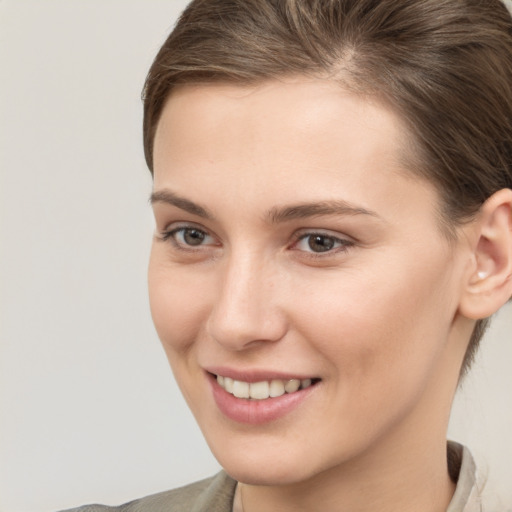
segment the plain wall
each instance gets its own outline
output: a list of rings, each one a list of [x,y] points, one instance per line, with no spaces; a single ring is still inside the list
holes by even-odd
[[[140,91],[150,62],[186,3],[182,0],[0,0],[0,307],[0,512],[45,512],[90,502],[116,504],[213,474],[218,468],[176,387],[151,322],[147,301],[146,270],[153,220],[147,200],[152,184],[142,156]],[[512,309],[508,305],[496,319],[474,368],[456,401],[450,436],[467,444],[489,468],[489,477],[507,502],[512,504],[512,371]]]

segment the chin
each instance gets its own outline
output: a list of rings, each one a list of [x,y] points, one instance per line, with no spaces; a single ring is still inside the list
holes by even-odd
[[[274,460],[256,465],[242,462],[233,462],[221,463],[222,466],[229,475],[236,480],[247,484],[254,485],[271,486],[278,485],[282,486],[295,484],[307,480],[313,476],[309,471],[300,470],[296,464],[290,464],[286,462],[280,463]]]
[[[263,440],[265,436],[261,436],[260,440],[254,438],[249,442],[253,445],[248,448],[246,442],[241,445],[227,441],[216,446],[211,446],[212,451],[219,463],[228,474],[237,481],[253,485],[292,485],[309,479],[326,469],[315,463],[310,454],[306,454],[296,450],[296,446],[287,447],[284,443],[278,448],[270,446],[264,446]],[[260,445],[257,449],[253,449],[256,444]]]

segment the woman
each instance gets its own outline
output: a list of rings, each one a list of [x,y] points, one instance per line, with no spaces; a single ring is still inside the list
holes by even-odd
[[[421,512],[489,510],[468,449],[445,441],[450,409],[460,376],[467,371],[490,316],[512,297],[512,19],[500,0],[327,0],[312,2],[293,0],[204,0],[191,3],[155,59],[147,79],[144,97],[144,140],[147,163],[154,177],[152,200],[156,223],[149,273],[150,302],[155,325],[181,389],[209,445],[225,471],[207,481],[133,502],[118,510],[270,511],[413,510]]]

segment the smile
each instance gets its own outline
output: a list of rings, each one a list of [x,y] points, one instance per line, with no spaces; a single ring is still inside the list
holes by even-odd
[[[237,380],[220,375],[216,375],[216,380],[220,387],[237,398],[257,400],[265,400],[271,398],[276,398],[286,394],[291,394],[308,388],[317,382],[320,379],[293,379],[285,380],[275,379],[268,381],[252,382],[248,382]]]
[[[310,402],[317,393],[315,392],[320,386],[322,379],[305,376],[280,375],[273,372],[253,371],[240,372],[228,369],[224,370],[210,368],[207,372],[208,379],[214,400],[221,413],[229,419],[238,423],[260,425],[277,420],[291,413],[306,402]]]

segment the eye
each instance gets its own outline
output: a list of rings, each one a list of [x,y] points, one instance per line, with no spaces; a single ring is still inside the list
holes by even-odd
[[[186,227],[185,225],[165,232],[162,236],[162,240],[172,240],[177,247],[184,248],[189,248],[210,245],[217,245],[215,239],[205,231],[192,226]]]
[[[295,249],[306,252],[313,253],[318,253],[335,252],[338,250],[343,250],[355,244],[353,242],[347,239],[343,239],[335,236],[322,233],[308,233],[300,236],[294,247]]]

